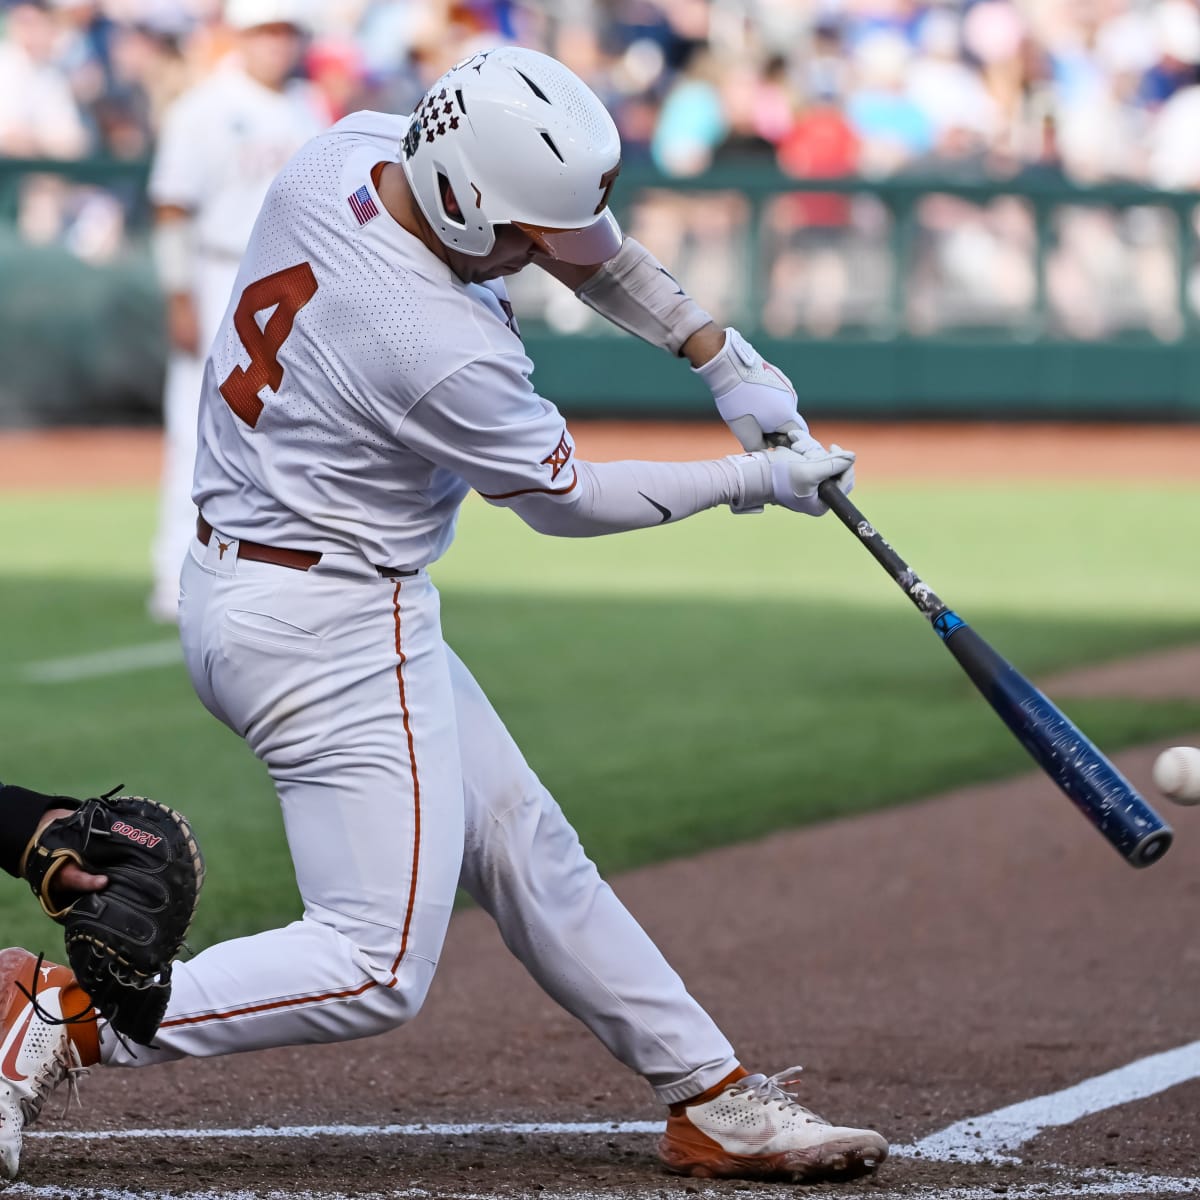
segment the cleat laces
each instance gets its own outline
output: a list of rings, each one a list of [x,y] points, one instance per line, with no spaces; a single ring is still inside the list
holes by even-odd
[[[782,1113],[792,1113],[803,1117],[806,1122],[829,1126],[829,1121],[799,1103],[796,1087],[803,1070],[802,1066],[793,1066],[770,1076],[755,1074],[747,1076],[733,1084],[728,1090],[728,1095],[743,1095],[768,1107],[773,1105]]]
[[[67,1085],[67,1094],[61,1117],[68,1115],[74,1104],[83,1107],[78,1088],[78,1080],[91,1072],[76,1061],[72,1051],[60,1047],[48,1062],[36,1071],[30,1081],[32,1095],[20,1098],[19,1105],[24,1125],[28,1126],[37,1119],[46,1100],[57,1085],[65,1079]]]

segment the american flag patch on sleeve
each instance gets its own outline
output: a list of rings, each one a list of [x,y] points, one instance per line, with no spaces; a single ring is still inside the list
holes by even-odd
[[[366,223],[379,215],[379,211],[365,184],[348,198],[348,202],[360,226]]]

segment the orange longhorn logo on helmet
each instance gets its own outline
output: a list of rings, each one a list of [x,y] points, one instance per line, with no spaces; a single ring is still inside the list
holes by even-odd
[[[614,167],[600,176],[599,187],[602,194],[594,213],[598,216],[607,206],[612,188],[621,169],[621,163],[619,159]]]

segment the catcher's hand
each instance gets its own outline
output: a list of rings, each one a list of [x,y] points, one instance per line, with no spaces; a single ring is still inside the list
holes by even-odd
[[[170,993],[171,964],[181,948],[196,906],[204,875],[203,859],[187,820],[156,800],[111,794],[84,802],[76,812],[48,823],[34,838],[22,864],[22,872],[47,913],[64,926],[68,961],[97,1010],[119,1034],[149,1045],[162,1018]],[[87,874],[108,879],[102,890],[63,896],[72,866]]]

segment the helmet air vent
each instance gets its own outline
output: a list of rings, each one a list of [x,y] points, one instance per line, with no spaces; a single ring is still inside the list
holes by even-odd
[[[516,70],[516,72],[534,94],[541,100],[549,104],[550,100],[540,87],[528,76],[520,70]]]
[[[540,135],[541,137],[560,162],[565,164],[565,160],[555,143],[548,132],[542,131]]]

